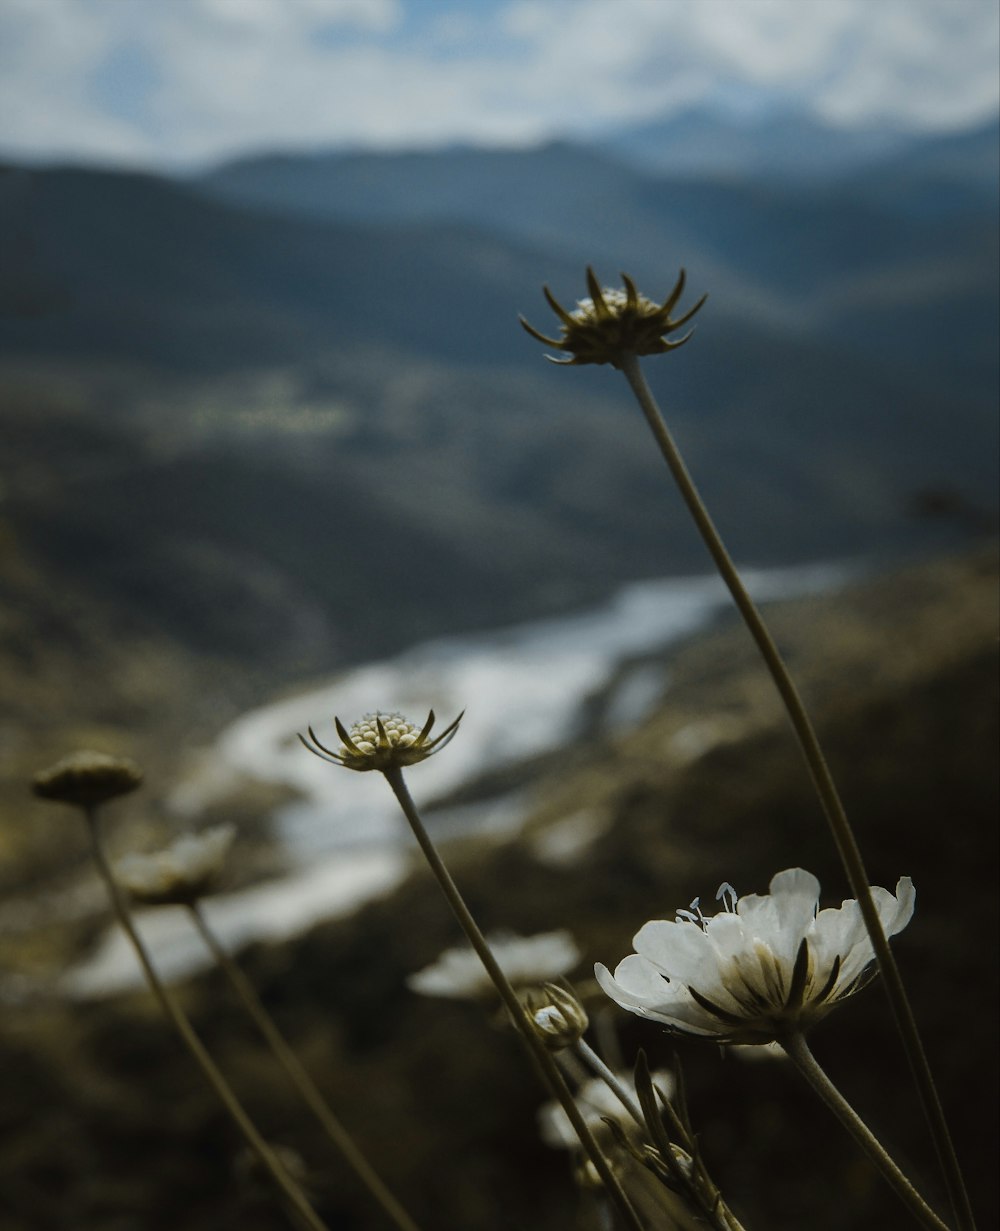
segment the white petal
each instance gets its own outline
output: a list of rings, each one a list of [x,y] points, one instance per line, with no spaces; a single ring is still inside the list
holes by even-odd
[[[767,996],[770,991],[762,975],[760,962],[754,947],[753,933],[749,932],[743,919],[729,912],[722,912],[708,921],[707,934],[713,946],[715,962],[714,970],[706,966],[689,985],[724,1010],[738,1014],[746,1014],[747,990]]]
[[[645,923],[633,939],[634,949],[650,962],[662,973],[673,979],[688,983],[704,980],[707,967],[714,967],[716,963],[714,947],[706,934],[697,924],[656,920]]]
[[[897,882],[895,894],[895,907],[887,902],[888,911],[884,915],[878,902],[880,916],[886,935],[891,937],[903,929],[909,922],[914,912],[916,892],[911,877],[903,876]]]
[[[771,880],[769,888],[773,907],[773,930],[769,933],[758,932],[760,939],[764,940],[783,964],[794,962],[802,940],[813,921],[819,899],[820,887],[818,879],[812,874],[800,868],[793,868],[777,873]],[[742,899],[736,908],[744,916]],[[752,901],[748,909],[754,914]]]
[[[668,997],[669,984],[654,966],[639,954],[633,954],[626,957],[617,965],[614,975],[615,982],[629,993],[653,1004],[660,1003]]]
[[[602,964],[595,965],[595,976],[600,986],[611,999],[627,1010],[690,1033],[713,1035],[719,1033],[717,1022],[691,1000],[682,986],[669,984],[651,964],[639,955],[633,954],[625,958],[616,968],[614,977]]]
[[[849,984],[874,960],[874,952],[857,902],[852,899],[847,901],[837,910],[823,910],[816,919],[817,951],[831,961],[836,952],[841,953],[842,961],[838,982],[838,986]],[[889,937],[899,932],[911,919],[915,902],[915,890],[909,877],[902,877],[896,885],[897,897],[880,886],[871,886],[872,897],[885,934]]]
[[[852,899],[845,901],[840,908],[828,908],[819,912],[809,933],[809,940],[814,959],[813,987],[823,987],[837,957],[842,959],[837,981],[838,986],[851,982],[873,956],[861,913],[856,901]],[[850,961],[851,955],[856,953],[857,961]]]

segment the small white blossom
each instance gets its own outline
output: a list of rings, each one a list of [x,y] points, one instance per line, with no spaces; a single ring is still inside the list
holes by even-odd
[[[501,969],[515,989],[544,984],[564,975],[580,962],[581,955],[570,933],[562,930],[525,937],[505,932],[494,933],[486,937],[488,945]],[[479,958],[471,947],[463,946],[445,950],[434,963],[409,977],[406,983],[412,990],[424,995],[464,999],[484,999],[495,995],[495,988]]]
[[[636,952],[619,963],[613,976],[602,964],[594,969],[602,989],[623,1008],[683,1032],[726,1042],[764,1044],[810,1026],[860,986],[875,956],[856,900],[847,900],[838,908],[818,911],[819,881],[801,868],[779,872],[771,881],[769,894],[738,897],[728,884],[719,889],[725,908],[711,918],[703,915],[696,899],[675,921],[656,920],[645,923],[632,941]],[[870,889],[886,936],[897,934],[911,920],[916,893],[908,876],[897,883],[895,896],[880,886]]]
[[[226,855],[235,835],[235,826],[221,825],[196,834],[183,835],[163,851],[148,855],[129,854],[117,862],[115,870],[117,879],[136,902],[148,905],[176,904],[193,902],[212,887],[221,873]]]
[[[638,1131],[637,1125],[618,1097],[602,1079],[595,1077],[582,1082],[574,1097],[583,1119],[592,1132],[599,1137],[608,1135],[605,1119],[611,1119],[629,1136],[635,1135]],[[579,1149],[579,1139],[565,1111],[559,1103],[552,1101],[543,1105],[538,1112],[539,1129],[543,1142],[552,1148]],[[657,1070],[650,1074],[654,1086],[665,1098],[670,1099],[674,1092],[674,1078],[668,1070]],[[638,1103],[632,1073],[622,1072],[615,1075],[634,1102]]]

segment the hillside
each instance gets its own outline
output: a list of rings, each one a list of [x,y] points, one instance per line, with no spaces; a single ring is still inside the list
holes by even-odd
[[[87,169],[7,169],[0,174],[0,598],[0,676],[7,700],[0,766],[0,828],[8,885],[45,866],[44,843],[20,824],[24,779],[37,764],[82,741],[125,750],[170,768],[241,710],[299,682],[437,635],[575,609],[638,577],[703,572],[707,560],[619,377],[603,369],[554,370],[516,323],[518,311],[549,329],[543,281],[569,304],[583,291],[582,266],[592,260],[606,278],[627,267],[651,293],[662,294],[685,263],[690,294],[711,293],[691,346],[647,370],[723,533],[740,562],[763,565],[856,555],[877,563],[929,552],[992,530],[996,506],[996,213],[978,198],[989,178],[970,169],[983,136],[907,149],[853,179],[663,178],[567,143],[524,152],[457,150],[405,155],[278,156],[222,168],[201,182]],[[952,217],[927,208],[928,188],[945,168],[973,204]]]
[[[773,625],[816,718],[875,884],[910,873],[919,889],[916,918],[895,942],[983,1226],[995,1222],[993,970],[983,970],[981,938],[992,932],[996,910],[996,564],[992,550],[873,581],[837,596],[794,603],[774,612]],[[584,983],[592,960],[616,960],[642,919],[663,916],[727,879],[741,892],[762,889],[776,868],[799,864],[818,872],[829,903],[843,896],[843,880],[796,751],[744,631],[729,622],[672,653],[665,703],[635,733],[577,742],[547,780],[522,839],[452,844],[448,862],[484,925],[534,931],[571,927],[587,957],[576,977]],[[473,1006],[416,997],[402,981],[455,941],[455,926],[429,877],[418,865],[407,884],[346,922],[323,924],[292,944],[258,946],[240,958],[325,1091],[411,1209],[431,1227],[489,1230],[543,1221],[555,1230],[590,1228],[592,1208],[572,1184],[566,1158],[539,1145],[533,1123],[540,1096],[517,1048]],[[233,1163],[238,1146],[164,1025],[139,996],[68,1006],[38,998],[7,1013],[0,1031],[0,1058],[9,1077],[0,1166],[11,1231],[97,1231],[138,1218],[149,1231],[282,1227],[282,1216]],[[710,1166],[748,1228],[872,1231],[897,1224],[897,1207],[834,1123],[780,1064],[749,1063],[692,1040],[680,1042],[692,1110]],[[200,1028],[268,1130],[300,1152],[322,1212],[343,1231],[375,1228],[378,1219],[290,1101],[215,977],[183,989]],[[842,1007],[815,1033],[815,1050],[847,1092],[938,1199],[933,1159],[877,985]],[[656,1063],[671,1063],[674,1042],[646,1024],[613,1010],[601,1028],[629,1057],[642,1045]],[[30,821],[49,835],[67,821],[36,801]],[[118,825],[136,825],[142,803],[121,804]],[[419,800],[419,767],[410,785]]]
[[[600,154],[560,146],[514,155],[477,152],[271,160],[219,172],[212,189],[243,173],[272,193],[268,212],[207,198],[204,185],[87,170],[9,171],[1,180],[6,255],[0,369],[8,441],[3,470],[8,540],[81,604],[110,604],[129,627],[198,650],[252,656],[276,680],[444,628],[489,624],[583,602],[625,578],[700,569],[703,555],[669,493],[621,386],[608,371],[553,372],[515,323],[518,310],[545,326],[542,280],[571,302],[588,258],[611,271],[615,243],[624,243],[645,286],[666,287],[686,261],[692,290],[712,293],[692,346],[649,372],[737,555],[757,563],[917,549],[989,522],[995,498],[995,223],[978,214],[961,228],[885,212],[834,189],[659,181],[617,169]],[[276,209],[290,195],[307,211],[320,197],[343,218],[303,218]],[[913,519],[915,506],[946,511],[951,525]],[[368,640],[362,651],[352,634],[363,622]],[[315,193],[299,189],[315,173]]]

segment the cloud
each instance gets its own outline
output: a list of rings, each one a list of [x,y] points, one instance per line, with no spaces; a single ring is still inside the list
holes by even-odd
[[[936,128],[980,119],[997,101],[998,12],[992,0],[669,0],[479,0],[175,0],[157,5],[138,0],[5,0],[0,10],[0,147],[20,154],[177,164],[220,157],[238,150],[347,143],[397,146],[459,140],[518,143],[560,134],[581,134],[719,97],[782,99],[846,124],[886,119]]]

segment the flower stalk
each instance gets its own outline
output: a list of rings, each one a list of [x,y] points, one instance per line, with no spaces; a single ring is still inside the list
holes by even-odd
[[[869,1159],[893,1188],[921,1224],[930,1231],[948,1231],[948,1227],[927,1204],[862,1119],[835,1086],[816,1060],[801,1032],[793,1032],[778,1041],[779,1045],[812,1088],[835,1114]]]
[[[123,894],[114,877],[104,846],[96,806],[88,803],[83,809],[90,835],[93,855],[119,923],[135,951],[147,981],[165,1014],[171,1022],[206,1079],[232,1118],[265,1169],[270,1175],[303,1225],[313,1231],[330,1231],[275,1153],[260,1134],[229,1084],[208,1053],[180,1005],[158,976],[149,954],[135,926]]]
[[[627,1225],[635,1231],[644,1231],[643,1225],[581,1114],[552,1054],[543,1044],[518,996],[496,961],[478,925],[473,917],[425,828],[410,794],[399,765],[390,764],[381,769],[401,808],[427,861],[463,931],[486,969],[514,1023],[548,1084],[564,1110],[604,1185],[609,1198]]]
[[[276,1059],[332,1143],[341,1154],[365,1187],[399,1231],[420,1231],[418,1226],[389,1190],[354,1141],[347,1129],[341,1124],[269,1014],[251,984],[210,927],[198,900],[186,904],[196,928],[251,1019],[265,1039]]]
[[[906,991],[873,902],[862,856],[813,726],[798,691],[761,614],[751,598],[698,491],[641,370],[636,353],[622,353],[618,365],[625,376],[695,524],[762,657],[786,709],[874,949],[882,980],[934,1141],[958,1227],[963,1231],[975,1231],[975,1222],[948,1127]]]

